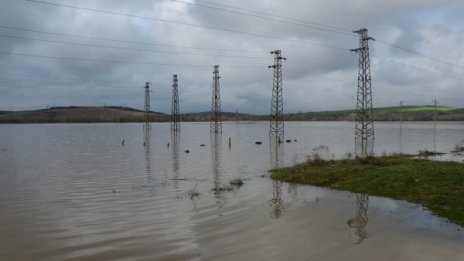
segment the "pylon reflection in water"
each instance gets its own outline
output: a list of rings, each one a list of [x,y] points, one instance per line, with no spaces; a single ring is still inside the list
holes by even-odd
[[[145,158],[145,170],[147,177],[148,183],[152,184],[151,167],[151,148],[150,143],[151,145],[151,126],[149,122],[147,122],[143,124],[143,143]]]
[[[211,148],[212,164],[213,184],[213,188],[214,194],[219,204],[222,205],[222,201],[224,200],[222,191],[221,190],[221,182],[220,178],[221,174],[221,164],[222,142],[222,137],[221,133],[211,133]]]
[[[352,228],[355,228],[355,234],[358,238],[358,241],[353,244],[361,244],[368,236],[367,232],[365,228],[368,222],[367,209],[368,211],[368,202],[369,200],[368,195],[362,194],[356,194],[356,216],[353,218],[347,221],[348,226]]]
[[[174,178],[174,184],[176,188],[179,188],[178,180],[180,173],[179,153],[180,133],[178,132],[172,132],[171,135],[171,141],[172,157],[173,168]]]
[[[284,166],[283,165],[284,149],[284,143],[280,142],[279,136],[271,135],[270,138],[270,164],[272,168],[276,168]],[[282,198],[282,182],[278,181],[272,181],[273,189],[273,196],[271,200],[271,205],[270,203],[272,209],[271,213],[272,217],[276,218],[280,218],[284,209],[284,202]]]

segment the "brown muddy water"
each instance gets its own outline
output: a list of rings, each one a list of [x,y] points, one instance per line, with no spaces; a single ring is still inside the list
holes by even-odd
[[[268,124],[224,124],[223,135],[210,137],[208,123],[184,123],[179,137],[171,137],[168,123],[152,124],[150,131],[144,131],[141,124],[88,124],[0,125],[0,260],[389,260],[464,260],[464,229],[432,215],[420,206],[401,201],[307,186],[290,185],[270,180],[268,170],[274,166],[290,165],[303,161],[319,144],[328,146],[327,156],[338,158],[353,150],[353,123],[337,122],[311,123],[286,123],[286,138],[293,142],[276,146],[268,138]],[[413,153],[421,150],[452,151],[456,144],[464,142],[464,124],[440,124],[434,129],[433,124],[404,124],[401,129],[397,123],[376,123],[376,153],[406,152]],[[464,156],[448,154],[440,158],[463,161]],[[241,187],[231,186],[229,182],[238,178],[245,182]]]

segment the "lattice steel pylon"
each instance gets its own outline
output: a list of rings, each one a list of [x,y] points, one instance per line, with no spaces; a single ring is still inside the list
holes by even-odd
[[[171,112],[171,132],[175,132],[175,133],[180,131],[180,124],[179,105],[178,86],[178,82],[177,75],[173,75],[172,95]]]
[[[148,124],[149,122],[150,103],[150,82],[146,82],[144,87],[145,91],[144,109],[145,110],[144,117],[145,124]]]
[[[220,89],[219,78],[220,80],[219,71],[219,65],[214,65],[213,77],[212,92],[212,104],[211,109],[210,128],[210,132],[213,133],[222,133],[222,121],[221,108],[220,93]]]
[[[284,134],[284,128],[283,105],[283,101],[282,78],[282,61],[287,59],[281,56],[281,50],[276,50],[271,52],[271,54],[274,54],[274,65],[268,66],[268,68],[274,68],[273,81],[273,86],[271,104],[271,114],[269,135],[275,135],[276,137],[283,138]]]
[[[360,47],[355,49],[350,50],[359,54],[359,63],[358,80],[357,97],[355,135],[355,153],[357,157],[364,158],[373,155],[374,143],[374,125],[372,101],[371,76],[370,67],[369,51],[368,40],[376,40],[373,38],[368,36],[368,30],[364,28],[353,32],[360,35]]]

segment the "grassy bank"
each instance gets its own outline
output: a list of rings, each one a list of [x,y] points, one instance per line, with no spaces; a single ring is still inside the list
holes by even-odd
[[[398,199],[421,204],[426,207],[434,213],[460,225],[464,226],[464,164],[453,162],[445,162],[416,159],[406,155],[396,155],[360,160],[314,160],[288,168],[276,169],[272,171],[272,179],[293,183],[298,183],[326,187],[339,190],[345,190],[353,192]]]

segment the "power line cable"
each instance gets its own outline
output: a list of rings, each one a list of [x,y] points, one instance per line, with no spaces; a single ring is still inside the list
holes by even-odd
[[[287,59],[287,61],[304,65],[311,67],[316,67],[324,69],[330,69],[334,71],[344,71],[343,69],[330,65],[327,64],[315,63],[302,59],[294,58],[295,57],[291,57]]]
[[[33,74],[13,72],[4,72],[0,74],[9,78],[0,78],[0,80],[13,81],[34,81],[41,82],[33,79],[39,79],[44,80],[42,79],[50,80],[59,81],[59,83],[70,83],[78,81],[81,81],[85,83],[94,83],[101,84],[99,83],[108,84],[115,84],[115,83],[128,85],[133,84],[138,81],[126,82],[110,80],[94,79],[86,77],[84,78],[75,78],[53,77]],[[142,83],[142,81],[139,82]]]
[[[394,60],[389,59],[380,57],[378,56],[371,55],[371,57],[375,58],[380,59],[385,62],[395,63],[408,68],[412,69],[419,70],[449,78],[460,80],[464,80],[464,78],[461,78],[457,76],[443,73],[424,68],[411,65]],[[287,60],[290,62],[297,63],[311,67],[316,67],[324,69],[330,69],[334,71],[338,71],[343,72],[344,70],[340,68],[331,65],[318,63],[314,63],[303,60],[303,59],[292,58]]]
[[[245,15],[254,16],[259,18],[282,22],[295,25],[308,27],[311,28],[345,35],[354,36],[351,32],[352,30],[311,22],[299,20],[282,16],[246,9],[234,7],[234,6],[222,4],[218,4],[207,1],[198,0],[194,3],[189,2],[180,0],[171,0],[174,1],[181,2],[186,4],[199,6],[212,9],[218,10]],[[387,41],[380,39],[376,37],[376,41],[383,44],[418,56],[421,56],[436,62],[459,68],[464,69],[464,66],[449,62],[411,49],[395,44],[390,43]],[[222,6],[227,7],[225,8],[217,7],[211,6],[207,6],[210,5]],[[272,16],[284,19],[284,20],[272,18]],[[257,15],[255,14],[263,14],[266,16]],[[209,5],[202,4],[200,3],[205,3]],[[233,10],[226,9],[226,8],[232,9]],[[240,11],[233,11],[238,10]]]
[[[65,41],[54,40],[42,39],[35,38],[10,35],[0,34],[0,37],[13,38],[18,39],[38,41],[52,43],[68,44],[73,45],[93,47],[99,48],[103,48],[123,50],[130,51],[138,51],[143,52],[162,53],[175,54],[186,55],[203,56],[212,57],[219,57],[238,58],[261,59],[268,59],[268,57],[260,56],[262,57],[256,56],[249,56],[231,55],[209,54],[190,53],[171,51],[151,50],[145,49],[131,48],[111,46],[94,44],[81,43]]]
[[[70,81],[85,80],[85,82],[107,83],[114,83],[114,80],[106,80],[86,78],[79,79],[77,78],[67,78],[59,77],[41,76],[34,74],[26,73],[20,72],[22,73],[14,72],[10,72],[0,72],[0,75],[8,76],[9,77],[13,76],[15,78],[4,78],[2,79],[8,80],[10,79],[15,80],[19,79],[20,80],[42,79],[49,79],[61,81]],[[124,83],[133,83],[131,82],[121,82]],[[120,83],[120,81],[117,82]]]
[[[270,38],[273,39],[286,41],[293,42],[301,44],[307,44],[320,47],[325,47],[335,49],[344,50],[348,50],[345,48],[315,43],[310,42],[300,41],[289,39],[273,36],[241,31],[210,26],[204,25],[194,24],[183,22],[164,19],[159,18],[147,17],[110,11],[95,9],[74,6],[55,3],[37,0],[26,0],[26,1],[43,4],[70,8],[83,10],[125,16],[143,19],[153,20],[158,21],[178,24],[190,26],[206,28],[207,29],[223,31],[260,37]],[[463,68],[462,66],[439,59],[398,45],[389,43],[389,42],[380,39],[376,39],[381,43],[410,53],[416,55],[424,57],[434,61],[456,67]],[[226,5],[222,5],[231,8],[240,9],[238,8]],[[205,1],[197,1],[202,2],[212,4],[211,2]],[[326,25],[319,24],[320,26],[331,27]],[[342,29],[347,31],[347,29]]]
[[[382,59],[382,61],[399,64],[399,65],[412,69],[424,71],[430,73],[431,73],[445,77],[464,81],[464,78],[461,78],[457,76],[448,74],[442,73],[428,69],[415,66],[406,64],[398,61],[385,58],[382,58],[378,56],[370,55],[373,57],[378,59]],[[342,69],[331,65],[326,64],[316,63],[310,62],[303,59],[293,58],[288,59],[288,61],[292,63],[296,63],[308,66],[309,67],[316,67],[324,69],[330,69],[330,70],[343,72],[346,71]]]
[[[418,98],[417,91],[418,91],[422,93],[422,95],[428,95],[431,97],[437,97],[437,95],[441,95],[441,94],[432,92],[429,91],[414,85],[406,84],[406,90],[402,89],[401,91],[399,90],[395,90],[398,92],[409,94],[410,95],[415,97],[413,98]],[[393,86],[396,87],[398,86],[386,81],[379,81],[378,85],[383,85],[389,87]],[[462,99],[458,99],[450,97],[442,96],[441,97],[441,99],[456,101],[462,102]],[[392,92],[388,92],[391,93],[389,94],[396,95],[396,94]]]
[[[187,55],[210,56],[215,57],[215,56],[235,58],[258,59],[267,59],[268,57],[229,55],[202,54],[165,51],[152,50],[131,48],[119,47],[102,45],[88,44],[72,42],[52,40],[41,39],[8,35],[4,35],[0,34],[0,37],[4,37],[21,39],[47,42],[56,43],[68,44],[93,47],[125,50],[134,51],[150,52],[159,53],[166,53]],[[427,69],[410,65],[397,61],[389,59],[383,59],[383,61],[396,63],[401,65],[407,67],[432,73],[437,74],[451,78],[462,80],[464,79],[453,75],[445,74]],[[293,58],[288,61],[298,63],[313,67],[319,67],[325,69],[331,69],[333,70],[344,71],[339,68],[330,65],[324,64],[317,64],[305,61],[304,59]],[[107,62],[124,63],[123,61],[99,61],[102,62]],[[371,55],[374,57],[381,58],[377,56]],[[168,65],[166,64],[158,64],[161,65]],[[57,59],[59,57],[53,57]]]
[[[346,51],[349,48],[345,48],[318,43],[311,42],[305,41],[301,41],[290,39],[269,35],[255,33],[236,30],[206,25],[196,24],[165,19],[159,18],[149,17],[137,15],[97,9],[81,7],[70,5],[61,4],[43,1],[37,0],[25,0],[27,1],[40,4],[55,6],[63,7],[80,10],[90,11],[100,13],[123,16],[142,19],[182,25],[203,28],[217,31],[221,31],[252,36],[272,39],[290,42],[306,45],[310,45],[319,47],[328,48]]]
[[[37,33],[52,35],[60,36],[73,37],[92,40],[107,41],[123,43],[137,44],[142,45],[149,45],[167,47],[173,48],[172,47],[180,48],[193,49],[213,51],[218,51],[239,52],[257,52],[252,50],[234,49],[224,49],[218,48],[200,47],[188,46],[168,44],[163,44],[150,42],[136,41],[116,39],[87,36],[72,34],[63,33],[59,33],[47,31],[35,30],[24,28],[12,27],[10,26],[0,25],[0,28],[8,29],[10,30],[30,32]]]
[[[402,86],[408,89],[414,89],[421,92],[428,92],[423,87],[419,87],[419,86],[404,82],[396,81],[389,79],[388,81],[380,79],[374,75],[373,76],[375,82],[383,83],[384,85],[388,85],[390,86],[395,84],[398,86]],[[325,69],[331,69],[335,71],[345,72],[341,69],[330,65],[324,64],[313,63],[300,59],[293,58],[287,60],[291,62],[305,65],[311,67],[317,67]],[[426,69],[418,67],[414,67],[401,63],[400,62],[401,65],[413,68],[413,69],[422,70],[432,73],[460,80],[464,80],[464,79],[460,78],[456,76],[444,74]],[[310,77],[321,77],[319,76],[311,75]],[[342,82],[346,83],[346,81],[335,81],[338,82]],[[328,79],[328,77],[324,77],[324,78]],[[301,70],[300,73],[302,72]]]
[[[103,86],[97,82],[100,82],[113,85],[117,84],[117,86],[125,86],[129,84],[134,84],[134,82],[108,81],[88,81],[88,80],[84,78],[80,79],[65,79],[46,77],[40,78],[42,77],[36,77],[34,78],[41,79],[49,79],[47,80],[38,80],[19,78],[0,78],[0,82],[18,82],[37,83],[53,85],[65,84],[69,85],[74,84],[87,85],[91,83],[91,84],[101,86]],[[78,81],[82,81],[81,83],[77,83]],[[55,80],[56,81],[51,81],[51,80]]]
[[[386,62],[395,63],[412,69],[419,70],[435,74],[443,76],[448,78],[452,78],[464,81],[464,78],[461,78],[457,76],[444,73],[442,73],[428,69],[411,65],[398,61],[390,59],[384,58],[377,56],[371,55],[371,57],[382,59],[382,62]]]
[[[260,11],[242,8],[240,8],[230,5],[201,0],[195,0],[195,2],[205,3],[206,4],[220,6],[228,8],[257,14],[261,14],[267,16],[272,16],[283,19],[291,21],[293,21],[305,24],[310,24],[335,30],[352,34],[352,30],[350,29],[323,24],[309,21],[297,19],[289,17],[281,16],[273,14]],[[175,1],[177,0],[172,0]]]
[[[407,48],[394,44],[388,42],[383,40],[379,39],[376,38],[376,41],[385,45],[413,54],[417,56],[421,56],[437,62],[445,64],[453,67],[457,67],[463,69],[464,69],[464,66],[463,66],[447,61],[434,57],[430,56],[414,50]]]
[[[168,66],[191,67],[209,67],[214,66],[211,64],[174,64],[168,63],[146,62],[133,62],[117,60],[110,60],[92,59],[86,58],[64,57],[57,56],[41,55],[32,54],[16,53],[10,52],[0,51],[0,55],[1,54],[16,56],[43,58],[60,60],[69,61],[79,61],[88,62],[107,63],[126,64],[149,65]],[[266,66],[257,66],[225,65],[221,67],[232,68],[240,68],[238,69],[247,68],[262,68]]]
[[[262,19],[280,22],[293,25],[324,31],[334,33],[341,34],[353,37],[350,29],[349,33],[345,30],[342,31],[338,29],[333,29],[333,27],[315,23],[304,21],[294,19],[276,15],[264,13],[266,15],[259,15],[258,12],[245,9],[241,9],[228,6],[228,8],[234,8],[230,9],[212,6],[207,5],[199,3],[183,1],[181,0],[172,0],[174,1],[182,3],[189,5],[197,6],[210,9],[237,14],[241,15],[254,17]],[[280,17],[278,18],[273,18],[269,16]],[[247,10],[245,11],[239,11],[241,10]],[[212,4],[211,2],[207,4]]]

